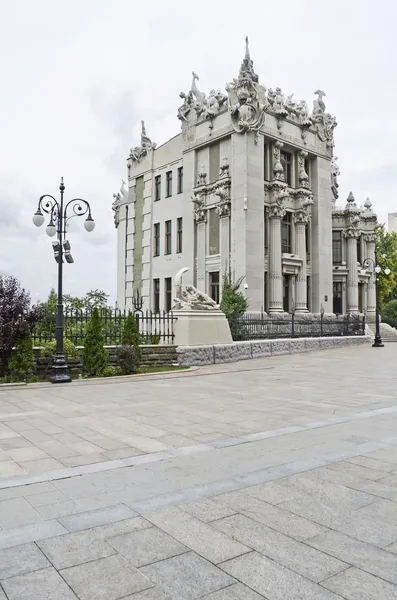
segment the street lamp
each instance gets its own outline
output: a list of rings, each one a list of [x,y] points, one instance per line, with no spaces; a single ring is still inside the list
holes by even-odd
[[[85,200],[78,198],[72,199],[64,205],[64,196],[65,186],[62,177],[59,188],[60,192],[60,201],[56,200],[52,195],[46,194],[40,197],[37,210],[33,217],[33,224],[38,227],[42,226],[45,220],[43,212],[49,215],[50,220],[45,231],[49,237],[57,236],[57,240],[52,242],[55,259],[58,264],[58,283],[56,325],[56,353],[53,361],[51,383],[65,383],[71,381],[64,353],[64,326],[63,303],[63,256],[68,263],[74,262],[70,252],[71,248],[69,241],[65,239],[69,220],[75,216],[82,216],[87,215],[84,225],[86,230],[90,233],[95,227],[95,223],[92,217],[90,204]]]
[[[375,251],[375,260],[371,258],[368,258],[364,260],[363,264],[368,266],[372,265],[373,270],[375,278],[376,307],[376,315],[375,313],[376,320],[375,339],[372,347],[384,347],[381,337],[380,332],[380,326],[379,303],[379,275],[382,271],[382,268],[378,264],[377,258],[377,254]],[[390,270],[387,266],[383,271],[386,276],[390,275]],[[386,258],[385,253],[382,258]]]

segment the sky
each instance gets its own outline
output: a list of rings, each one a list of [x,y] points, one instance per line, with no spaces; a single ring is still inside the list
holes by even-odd
[[[45,227],[36,228],[31,221],[41,194],[57,195],[61,176],[66,184],[65,199],[81,197],[90,202],[97,228],[90,234],[85,231],[83,217],[70,221],[69,236],[75,263],[64,267],[64,293],[81,296],[91,289],[104,289],[114,303],[116,294],[116,235],[111,204],[126,173],[126,158],[131,147],[139,144],[140,120],[144,118],[148,134],[158,145],[180,132],[180,123],[176,116],[180,91],[189,91],[192,70],[199,74],[199,89],[207,93],[213,88],[221,89],[237,75],[245,50],[244,38],[249,35],[251,56],[261,83],[268,87],[281,87],[286,95],[293,93],[296,100],[305,99],[311,107],[315,89],[325,90],[327,111],[336,116],[335,151],[341,172],[338,204],[343,204],[351,189],[359,206],[369,195],[382,223],[387,220],[387,213],[397,211],[397,111],[394,104],[397,95],[396,38],[397,3],[392,0],[298,0],[252,0],[248,3],[201,0],[198,4],[174,0],[67,0],[0,0],[0,54],[1,58],[0,129],[0,274],[16,276],[35,301],[45,299],[57,280],[57,268]]]

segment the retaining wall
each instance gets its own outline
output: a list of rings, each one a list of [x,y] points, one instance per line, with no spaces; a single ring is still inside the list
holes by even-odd
[[[217,364],[264,357],[315,351],[346,346],[367,344],[371,342],[371,338],[366,335],[364,336],[347,336],[312,338],[301,338],[265,340],[238,342],[223,345],[181,346],[176,348],[179,366],[188,366]]]

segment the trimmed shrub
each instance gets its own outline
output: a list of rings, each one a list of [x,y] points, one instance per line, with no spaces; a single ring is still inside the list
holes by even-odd
[[[64,353],[67,360],[79,357],[79,352],[76,347],[74,343],[70,340],[66,338],[64,341]],[[56,353],[56,342],[57,341],[53,340],[46,343],[41,349],[41,355],[45,357],[53,357]]]
[[[97,308],[94,307],[91,318],[88,324],[84,345],[83,356],[83,370],[85,375],[92,376],[99,376],[108,364],[108,353],[104,346],[104,339],[100,316]]]
[[[124,323],[122,335],[122,346],[128,345],[133,346],[137,355],[139,360],[141,360],[141,348],[140,350],[141,336],[139,331],[139,327],[134,316],[131,311],[129,311]]]
[[[382,318],[387,319],[397,320],[397,300],[391,300],[391,301],[386,304],[385,304],[384,308],[382,312]]]
[[[36,365],[34,356],[32,338],[29,330],[27,327],[17,343],[16,347],[8,364],[9,372],[9,380],[12,382],[32,381],[36,379],[35,376]]]
[[[116,366],[108,365],[103,371],[101,375],[104,377],[109,377],[118,376],[123,374],[121,368]]]
[[[124,345],[116,348],[116,356],[123,375],[135,374],[137,371],[140,363],[139,358],[134,347],[130,345]]]
[[[248,303],[243,293],[239,291],[243,278],[240,278],[234,283],[229,275],[225,275],[223,279],[222,292],[222,298],[220,306],[220,310],[225,314],[228,319],[241,316],[247,311]]]

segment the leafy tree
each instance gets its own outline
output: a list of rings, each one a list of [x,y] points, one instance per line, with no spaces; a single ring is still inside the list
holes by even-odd
[[[136,353],[139,360],[141,360],[141,351],[140,347],[141,337],[139,330],[139,327],[134,316],[130,310],[124,322],[122,334],[122,345],[129,345],[134,347]]]
[[[123,375],[128,375],[136,373],[138,369],[140,360],[135,349],[132,345],[122,345],[116,349],[116,356]]]
[[[73,342],[66,338],[64,340],[64,354],[67,360],[79,357],[79,352]],[[56,340],[53,340],[46,343],[41,349],[41,354],[45,357],[53,357],[56,353]]]
[[[223,279],[222,294],[222,299],[220,304],[220,308],[225,314],[228,319],[232,318],[235,316],[242,316],[247,310],[248,306],[248,302],[243,293],[239,291],[242,282],[244,277],[239,278],[237,281],[233,282],[230,275],[225,274]]]
[[[92,314],[91,318],[88,324],[84,343],[83,360],[83,369],[85,374],[92,376],[99,376],[108,364],[108,353],[104,346],[104,342],[103,331],[98,308],[94,308]]]
[[[377,239],[376,246],[378,263],[382,270],[379,276],[379,292],[380,308],[382,313],[384,305],[397,297],[397,233],[393,232],[386,232],[384,225],[377,227]],[[390,270],[390,275],[385,275],[384,270],[387,266]]]
[[[109,295],[104,292],[106,291],[96,289],[94,290],[90,290],[86,295],[84,299],[85,308],[89,309],[98,308],[107,308],[108,304]]]
[[[34,379],[36,368],[36,363],[33,350],[33,345],[31,333],[26,323],[24,323],[22,330],[21,336],[9,361],[8,366],[10,381],[15,382],[31,381]]]
[[[34,327],[43,317],[43,310],[39,305],[31,306],[30,294],[22,288],[19,281],[15,278],[11,276],[0,276],[0,377],[4,377],[8,367],[8,363],[13,349],[25,332],[26,328],[31,332]]]

